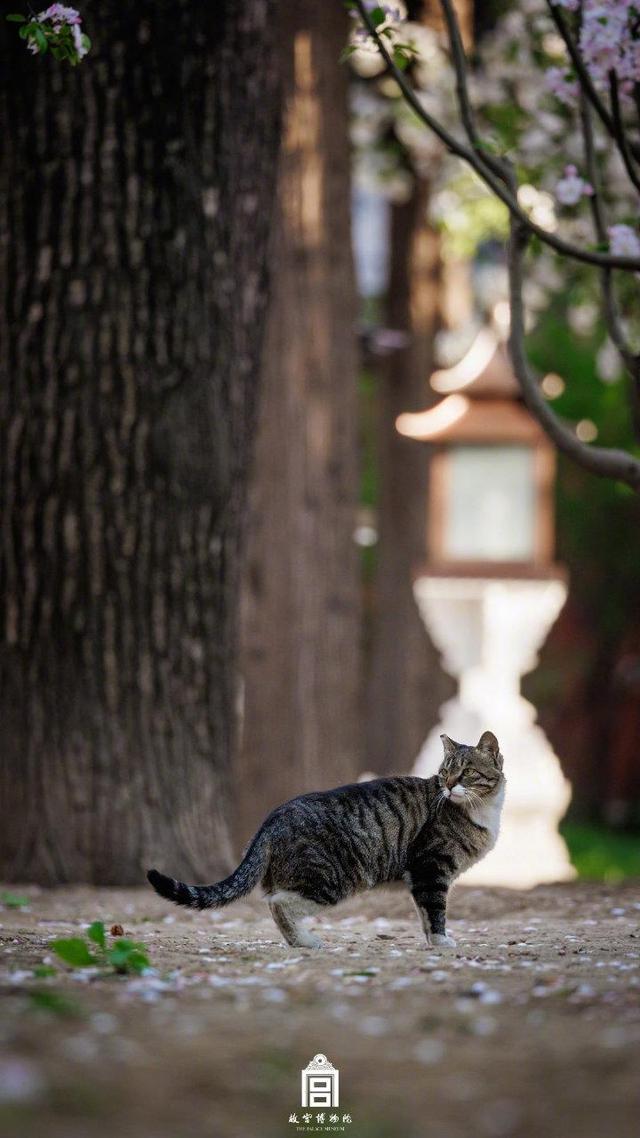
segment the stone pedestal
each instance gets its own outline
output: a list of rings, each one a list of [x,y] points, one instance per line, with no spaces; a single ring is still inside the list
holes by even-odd
[[[475,743],[487,728],[497,735],[504,758],[507,789],[500,837],[494,850],[462,878],[467,883],[527,887],[543,882],[567,880],[576,875],[557,826],[570,801],[570,785],[561,772],[559,762],[541,728],[535,724],[536,709],[520,695],[520,678],[536,666],[537,654],[566,599],[566,584],[560,579],[478,579],[448,578],[424,575],[415,581],[414,593],[427,630],[442,657],[443,668],[459,680],[458,694],[441,707],[441,722],[429,735],[416,762],[415,773],[425,778],[435,773],[442,759],[441,732],[462,743]]]

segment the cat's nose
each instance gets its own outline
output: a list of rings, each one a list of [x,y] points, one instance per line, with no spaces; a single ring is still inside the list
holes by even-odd
[[[451,789],[450,796],[453,798],[465,798],[465,789],[460,783],[456,783]]]

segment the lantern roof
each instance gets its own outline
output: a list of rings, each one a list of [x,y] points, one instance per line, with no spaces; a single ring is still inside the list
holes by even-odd
[[[487,326],[480,330],[467,352],[457,364],[449,368],[435,371],[430,378],[430,386],[437,392],[445,396],[437,405],[416,413],[403,413],[396,419],[396,428],[401,435],[423,441],[497,444],[513,442],[528,445],[549,445],[541,426],[524,405],[506,346],[493,329]]]
[[[447,396],[435,406],[422,412],[401,414],[396,421],[396,428],[401,435],[422,441],[474,443],[519,443],[533,445],[545,442],[546,436],[538,423],[523,405],[516,401],[504,399],[489,399],[475,400],[458,392]]]
[[[475,398],[493,398],[498,397],[515,399],[519,398],[519,388],[505,344],[490,327],[482,327],[466,353],[458,363],[449,368],[436,370],[430,378],[431,388],[440,394],[449,394],[455,392],[462,392]]]

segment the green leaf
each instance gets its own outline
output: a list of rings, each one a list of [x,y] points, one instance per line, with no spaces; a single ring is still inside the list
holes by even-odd
[[[358,49],[353,45],[347,45],[341,53],[339,58],[339,62],[342,63],[346,62],[354,53]]]
[[[62,938],[51,942],[50,948],[66,963],[73,967],[84,967],[96,964],[97,962],[95,958],[91,953],[85,941],[79,938]]]
[[[31,35],[32,28],[32,24],[24,24],[19,30],[19,35],[24,41]]]
[[[26,18],[25,16],[21,14],[13,13],[6,16],[6,21],[17,23],[21,23],[25,22]]]
[[[116,971],[123,973],[132,972],[139,973],[151,965],[144,946],[126,939],[119,939],[117,944],[107,950],[106,956],[108,961]]]
[[[104,924],[100,921],[94,921],[89,927],[87,931],[88,938],[103,949],[106,947],[106,938]]]
[[[40,53],[44,54],[48,48],[48,42],[44,32],[39,26],[35,26],[33,32],[33,37],[39,48]]]
[[[397,69],[403,72],[409,66],[410,59],[403,51],[396,48],[393,53],[393,61]]]
[[[382,24],[385,23],[387,18],[384,9],[380,7],[377,7],[371,11],[370,16],[371,23],[377,28]]]
[[[20,909],[29,905],[29,898],[17,895],[10,892],[2,892],[0,895],[0,903],[9,909]]]
[[[88,52],[92,46],[92,42],[89,36],[83,33],[81,39],[83,45]]]
[[[34,972],[35,977],[42,979],[50,977],[58,974],[56,969],[49,965],[41,964],[35,966]]]

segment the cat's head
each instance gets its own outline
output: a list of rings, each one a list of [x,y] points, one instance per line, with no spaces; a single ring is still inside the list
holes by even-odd
[[[446,735],[441,735],[444,751],[444,758],[438,772],[442,794],[453,803],[471,805],[496,793],[504,783],[503,760],[496,737],[491,731],[485,731],[476,746],[469,746],[455,742]]]

